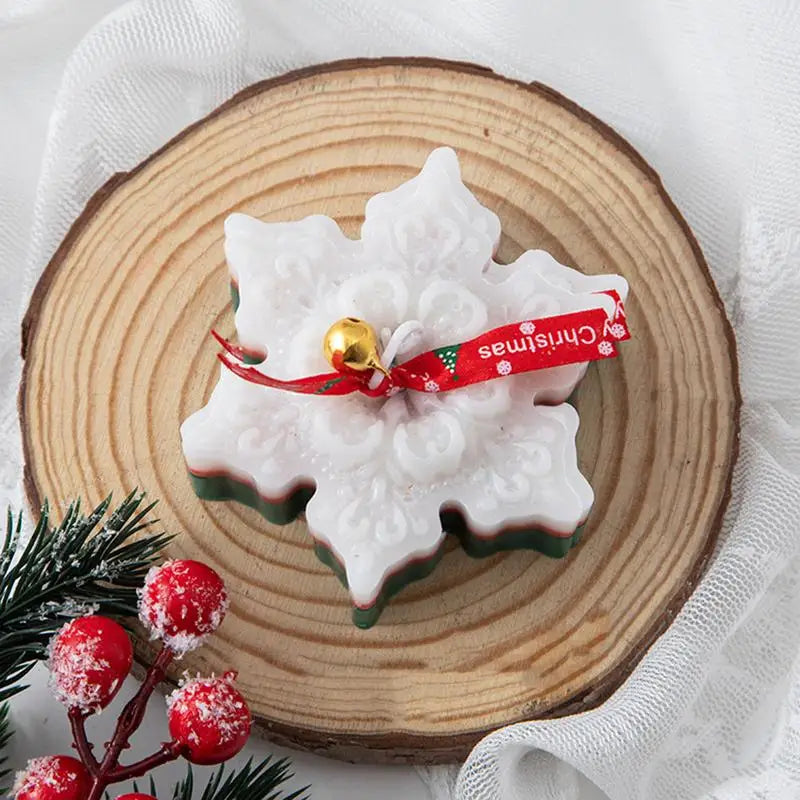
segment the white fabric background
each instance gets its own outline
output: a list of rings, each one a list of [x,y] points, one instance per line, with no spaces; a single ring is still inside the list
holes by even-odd
[[[176,132],[250,82],[310,63],[357,55],[431,55],[480,62],[510,76],[551,84],[614,126],[654,165],[700,240],[737,333],[744,400],[741,453],[734,480],[734,495],[715,560],[700,587],[623,688],[601,708],[577,717],[515,726],[490,736],[474,752],[455,783],[454,770],[425,773],[436,796],[480,800],[609,798],[746,800],[800,798],[800,349],[797,345],[800,289],[800,5],[795,0],[619,0],[603,3],[586,0],[292,0],[142,0],[122,4],[107,0],[0,0],[0,402],[0,503],[21,504],[19,437],[14,406],[19,371],[18,328],[21,311],[44,264],[88,197],[114,171],[132,167]],[[304,756],[296,758],[299,775],[316,783],[314,797],[397,797],[425,794],[411,771],[342,766]],[[28,692],[15,707],[22,734],[14,758],[45,752],[66,739],[60,712],[51,701]]]

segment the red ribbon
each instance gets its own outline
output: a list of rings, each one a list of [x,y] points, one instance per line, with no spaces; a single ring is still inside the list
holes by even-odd
[[[338,371],[289,381],[275,379],[241,363],[245,351],[212,332],[225,351],[218,356],[224,365],[237,375],[253,383],[296,393],[328,395],[341,395],[359,391],[370,396],[386,396],[402,388],[425,392],[442,392],[514,374],[616,357],[616,343],[630,338],[622,301],[614,290],[604,292],[615,300],[615,313],[611,318],[600,308],[591,309],[513,323],[488,331],[469,341],[428,351],[390,369],[390,378],[384,378],[375,390],[368,387],[372,371],[358,372],[344,368]]]

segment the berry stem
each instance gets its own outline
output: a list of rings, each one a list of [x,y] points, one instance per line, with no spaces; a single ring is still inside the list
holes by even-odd
[[[118,780],[115,773],[119,772],[119,757],[122,751],[127,748],[129,739],[139,726],[144,716],[147,703],[155,687],[163,680],[167,668],[175,654],[170,648],[163,646],[156,659],[148,670],[144,680],[134,697],[127,703],[119,717],[115,731],[101,763],[93,776],[92,788],[86,800],[101,800],[104,791],[109,784]],[[161,756],[160,751],[152,757]]]
[[[147,772],[163,764],[176,759],[185,753],[184,745],[174,742],[164,743],[159,751],[143,759],[128,766],[120,766],[108,776],[110,784],[144,776]]]
[[[92,753],[93,745],[88,741],[85,726],[85,721],[88,716],[88,714],[77,707],[69,708],[68,713],[74,744],[80,758],[92,778],[98,774],[99,767],[99,763]]]

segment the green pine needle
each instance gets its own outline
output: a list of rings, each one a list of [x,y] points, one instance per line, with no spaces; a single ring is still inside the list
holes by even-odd
[[[290,761],[286,759],[274,760],[269,756],[255,766],[251,757],[241,769],[227,772],[224,764],[212,772],[205,787],[197,800],[308,800],[307,786],[288,794],[282,794],[278,788],[295,776],[290,771]],[[188,765],[186,777],[175,786],[172,792],[171,800],[193,800],[196,795],[194,775],[191,765]],[[154,797],[159,797],[153,777],[150,776],[147,792]],[[134,780],[133,792],[145,792]],[[112,795],[107,791],[105,800],[111,800]]]
[[[0,708],[0,753],[5,748],[12,736],[12,732],[9,723],[9,706],[5,702]],[[10,775],[11,770],[3,768],[6,762],[6,758],[0,756],[0,784],[4,784],[6,779]],[[0,796],[4,796],[8,791],[8,787],[0,785]]]
[[[307,786],[288,794],[279,791],[279,787],[295,776],[290,771],[290,762],[286,759],[274,760],[268,757],[254,766],[251,759],[240,769],[227,773],[224,766],[216,770],[211,776],[199,800],[307,800]],[[177,785],[173,791],[172,800],[191,800],[194,796],[194,779],[192,769],[189,765],[186,778]]]
[[[155,521],[147,519],[155,504],[142,507],[143,495],[132,493],[114,510],[109,513],[110,497],[105,500],[87,516],[82,515],[79,501],[70,505],[62,522],[56,527],[50,527],[50,511],[47,503],[43,506],[39,520],[24,550],[20,545],[22,514],[15,519],[9,509],[5,537],[0,548],[0,703],[23,689],[19,682],[37,662],[45,659],[48,641],[67,620],[96,611],[114,616],[135,616],[137,603],[136,589],[141,586],[148,569],[172,537],[162,532],[134,538]]]

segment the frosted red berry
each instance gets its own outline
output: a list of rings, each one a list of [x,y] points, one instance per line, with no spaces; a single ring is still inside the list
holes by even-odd
[[[118,797],[116,800],[158,800],[152,795],[140,793],[129,793]]]
[[[86,769],[81,762],[68,756],[56,755],[31,760],[24,771],[18,774],[14,789],[14,800],[85,800],[91,788],[91,779]]]
[[[236,755],[246,743],[251,729],[251,717],[246,701],[233,685],[234,673],[227,673],[222,678],[199,678],[190,680],[168,698],[168,716],[170,733],[173,739],[186,748],[186,758],[193,763],[203,765],[217,764]]]
[[[69,708],[77,707],[84,711],[102,709],[111,702],[131,669],[133,654],[131,643],[127,633],[118,623],[105,617],[90,615],[68,622],[51,640],[49,652],[50,686],[57,699]]]
[[[175,652],[181,654],[199,646],[205,638],[220,626],[228,607],[228,598],[224,583],[218,574],[205,564],[191,560],[173,560],[150,570],[140,593],[139,611],[140,619],[149,629],[154,638],[159,638]]]

